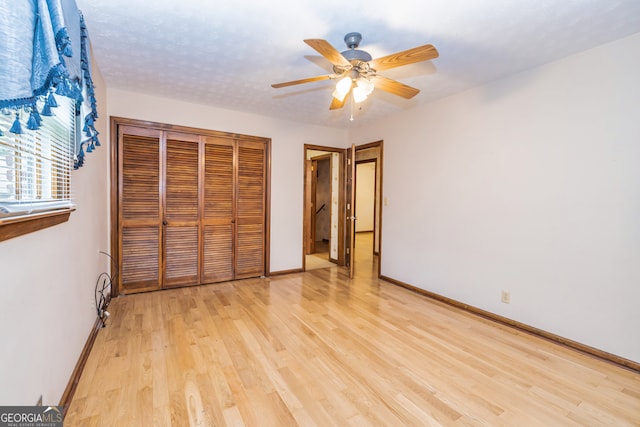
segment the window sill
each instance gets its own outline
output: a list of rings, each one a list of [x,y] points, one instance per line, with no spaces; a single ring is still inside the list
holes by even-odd
[[[70,208],[58,210],[10,218],[0,219],[0,241],[4,241],[16,237],[43,229],[68,221],[70,214],[76,209]]]

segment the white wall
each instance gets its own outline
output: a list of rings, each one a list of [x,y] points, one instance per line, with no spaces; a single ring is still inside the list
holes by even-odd
[[[5,241],[0,243],[0,336],[2,340],[0,355],[0,405],[34,405],[39,396],[43,394],[43,404],[58,404],[95,321],[94,288],[99,274],[109,268],[107,258],[97,252],[109,250],[108,237],[108,165],[108,147],[105,85],[95,62],[92,67],[100,117],[95,126],[101,134],[101,146],[87,156],[85,166],[72,173],[72,183],[77,209],[66,223]]]
[[[304,143],[327,146],[345,146],[347,139],[347,130],[319,127],[202,105],[189,103],[114,89],[108,89],[108,115],[222,131],[272,138],[271,187],[271,226],[270,271],[275,272],[301,268],[302,264],[304,157]]]
[[[384,139],[384,197],[389,198],[383,217],[382,274],[640,363],[640,83],[640,34],[626,38],[431,104],[352,131],[351,140],[356,144]],[[500,303],[501,289],[511,292],[511,304]]]

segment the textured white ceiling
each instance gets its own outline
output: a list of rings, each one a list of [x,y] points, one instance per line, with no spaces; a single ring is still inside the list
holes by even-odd
[[[334,82],[330,80],[277,89],[272,88],[270,84],[332,73],[330,63],[302,41],[307,38],[324,38],[339,50],[347,50],[342,38],[346,33],[356,31],[364,36],[359,49],[367,51],[375,58],[429,43],[438,49],[440,58],[385,71],[381,74],[422,90],[411,101],[376,90],[364,103],[356,105],[355,117],[359,124],[391,114],[636,33],[640,31],[640,0],[322,0],[76,0],[87,22],[95,57],[109,87],[117,88],[304,122],[337,127],[349,127],[349,103],[342,110],[328,111]]]

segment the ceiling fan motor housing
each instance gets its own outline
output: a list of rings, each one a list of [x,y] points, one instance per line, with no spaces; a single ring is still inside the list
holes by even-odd
[[[372,56],[367,52],[362,50],[355,49],[352,49],[341,52],[341,53],[345,58],[351,62],[355,60],[357,61],[366,62],[371,60]]]
[[[349,50],[341,52],[344,57],[353,64],[353,61],[366,62],[372,60],[372,56],[367,52],[360,50],[356,49],[359,45],[362,39],[362,35],[357,32],[352,32],[345,35],[344,40]]]

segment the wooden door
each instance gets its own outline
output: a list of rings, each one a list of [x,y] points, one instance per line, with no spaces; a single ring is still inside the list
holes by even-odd
[[[203,205],[202,219],[203,229],[203,254],[201,283],[207,283],[234,280],[234,249],[235,227],[234,184],[234,140],[224,138],[206,137],[204,146]]]
[[[120,269],[120,285],[125,292],[159,289],[161,285],[162,271],[161,259],[162,255],[162,212],[161,183],[162,177],[160,153],[161,131],[124,126],[119,128],[118,137],[120,179],[118,192],[119,196],[118,229],[119,239],[118,262]]]
[[[310,216],[310,254],[316,253],[316,247],[315,243],[317,240],[317,229],[316,231],[317,223],[317,188],[318,184],[317,180],[318,176],[318,161],[311,159],[311,193]]]
[[[356,220],[355,211],[355,146],[353,143],[351,148],[346,150],[347,153],[346,158],[347,167],[346,168],[346,184],[347,204],[346,209],[347,243],[347,260],[349,268],[349,277],[353,278],[354,274],[355,260],[355,222]]]
[[[305,159],[305,175],[304,194],[305,198],[304,203],[303,235],[304,255],[309,255],[313,253],[315,244],[312,232],[312,221],[315,203],[314,202],[315,191],[312,189],[313,173],[313,163],[311,160]]]
[[[199,283],[199,247],[200,233],[199,210],[199,139],[198,135],[167,132],[163,151],[164,159],[164,194],[163,243],[164,249],[163,287],[181,286]]]
[[[259,142],[239,140],[236,144],[236,219],[235,224],[236,232],[235,263],[234,267],[236,279],[265,275],[265,225],[266,191],[265,186],[266,180],[266,151],[264,143]]]

